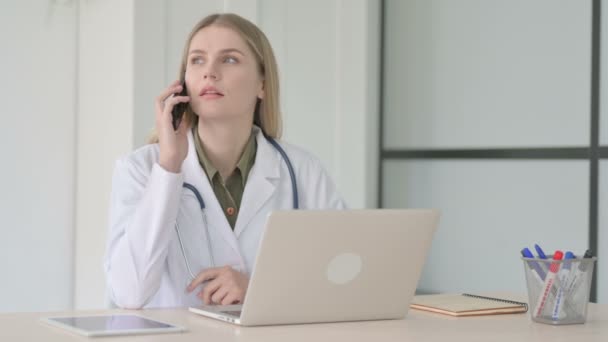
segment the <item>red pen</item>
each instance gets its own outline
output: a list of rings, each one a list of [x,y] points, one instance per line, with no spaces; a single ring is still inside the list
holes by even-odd
[[[534,316],[539,317],[546,303],[548,295],[550,294],[552,288],[559,270],[560,263],[551,263],[550,267],[544,282],[542,291],[538,299],[534,312]],[[563,252],[558,250],[553,254],[553,260],[557,261],[562,260],[563,256]]]

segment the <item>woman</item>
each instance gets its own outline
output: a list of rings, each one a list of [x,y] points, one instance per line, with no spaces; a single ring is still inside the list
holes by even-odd
[[[114,173],[110,215],[110,228],[104,265],[110,296],[114,303],[123,308],[191,306],[203,303],[225,305],[243,302],[260,240],[268,214],[275,210],[293,209],[297,201],[301,209],[343,209],[344,204],[330,178],[316,159],[304,151],[283,142],[274,147],[272,138],[279,138],[281,129],[277,67],[271,46],[263,33],[252,23],[234,14],[217,14],[206,17],[194,27],[186,42],[179,73],[187,90],[187,96],[176,95],[183,91],[181,82],[176,81],[163,91],[155,101],[157,142],[143,147],[117,162]],[[188,103],[183,118],[174,130],[171,112],[177,103]],[[291,181],[290,164],[296,183]]]

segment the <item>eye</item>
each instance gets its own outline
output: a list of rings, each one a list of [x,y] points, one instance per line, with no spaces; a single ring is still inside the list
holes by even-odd
[[[204,63],[204,59],[202,57],[198,56],[191,58],[191,64],[202,64]]]
[[[238,61],[235,57],[231,56],[228,56],[224,58],[224,62],[230,64],[234,64],[238,63]]]

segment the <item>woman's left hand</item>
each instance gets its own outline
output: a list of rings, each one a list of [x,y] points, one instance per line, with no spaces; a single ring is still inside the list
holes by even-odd
[[[247,289],[249,280],[248,275],[235,270],[229,266],[210,268],[200,272],[187,288],[187,292],[191,292],[204,282],[208,282],[198,294],[198,297],[202,299],[206,306],[214,304],[223,305],[239,304],[243,303]]]

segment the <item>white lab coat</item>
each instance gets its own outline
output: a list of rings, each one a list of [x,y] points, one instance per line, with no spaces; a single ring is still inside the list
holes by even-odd
[[[186,294],[186,287],[190,279],[180,247],[175,228],[176,219],[191,268],[195,274],[211,266],[201,210],[194,194],[182,187],[184,182],[194,185],[201,194],[205,202],[209,236],[215,266],[230,265],[250,275],[268,214],[273,210],[292,209],[292,187],[287,167],[280,154],[263,136],[260,129],[254,126],[257,143],[256,159],[248,177],[234,231],[231,228],[215,196],[209,181],[199,163],[191,133],[188,134],[188,153],[179,174],[168,172],[158,165],[159,153],[159,144],[147,145],[117,161],[113,178],[110,213],[108,241],[104,263],[109,297],[117,305],[124,308],[159,307],[181,307],[201,304],[201,300],[196,297],[197,290]],[[301,209],[341,209],[345,206],[333,183],[319,161],[303,150],[288,144],[280,142],[292,163],[296,176]]]

